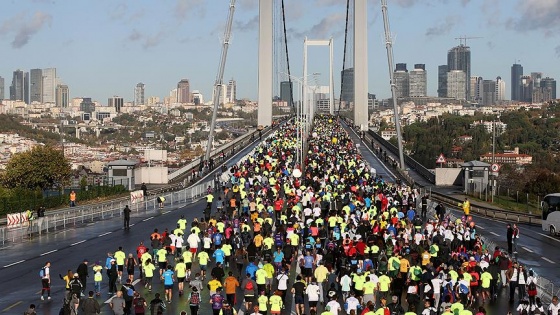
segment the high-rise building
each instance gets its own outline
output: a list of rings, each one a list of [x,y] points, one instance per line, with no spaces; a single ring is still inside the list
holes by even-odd
[[[522,90],[521,78],[523,75],[523,68],[521,64],[513,64],[511,68],[511,100],[514,101],[522,101],[522,93],[521,88]]]
[[[427,96],[427,73],[425,69],[425,64],[415,64],[414,69],[409,72],[409,97],[422,97]]]
[[[56,88],[56,94],[55,103],[57,107],[62,108],[67,108],[69,104],[69,89],[67,85],[62,84],[58,84]]]
[[[496,81],[492,80],[483,80],[482,99],[482,105],[485,106],[491,106],[495,104],[496,102]]]
[[[354,101],[354,68],[349,68],[342,70],[341,75],[342,80],[341,97],[341,101],[348,103],[353,103]]]
[[[31,69],[30,72],[30,102],[36,102],[43,103],[43,78],[42,69]]]
[[[438,68],[438,88],[437,92],[439,97],[443,98],[447,97],[447,78],[448,66],[446,65],[439,65]]]
[[[543,74],[542,72],[531,72],[531,76],[533,88],[537,88],[540,87],[541,83],[541,81]]]
[[[532,77],[530,76],[522,76],[520,80],[520,90],[521,92],[519,101],[524,102],[532,102],[532,96],[533,88]]]
[[[124,104],[124,100],[123,97],[118,96],[114,96],[108,99],[108,106],[111,107],[115,108],[115,112],[120,113],[122,108]]]
[[[548,77],[541,79],[541,83],[540,85],[543,90],[550,90],[550,93],[551,99],[556,99],[556,95],[557,89],[556,84],[556,80],[552,78]],[[1,98],[1,93],[0,96]]]
[[[409,97],[409,75],[406,63],[397,63],[396,68],[393,75],[394,83],[396,87],[396,94],[397,98]]]
[[[135,98],[134,105],[138,106],[139,105],[144,105],[145,103],[145,85],[141,82],[137,84],[135,88]]]
[[[177,85],[177,102],[180,103],[191,103],[190,86],[189,80],[187,79],[182,79]]]
[[[285,102],[287,102],[288,106],[292,106],[293,86],[293,82],[289,81],[282,81],[280,84],[280,99]]]
[[[192,94],[193,98],[193,102],[195,105],[199,105],[204,103],[204,99],[202,94],[201,94],[199,90],[193,90]]]
[[[499,75],[496,79],[496,101],[498,102],[502,101],[506,99],[505,97],[506,83]]]
[[[0,76],[0,100],[6,99],[5,98],[5,82],[4,78]]]
[[[26,104],[30,104],[30,98],[29,100],[30,92],[29,94],[30,77],[29,72],[25,72],[24,75],[24,83],[23,90],[24,96],[23,94],[23,99]]]
[[[42,84],[42,103],[55,103],[55,92],[57,83],[56,72],[56,68],[47,68],[42,70],[42,75],[43,79]]]
[[[479,76],[471,76],[470,79],[470,94],[469,99],[471,102],[480,103],[482,99],[483,78]]]
[[[226,102],[229,103],[235,103],[237,99],[236,92],[236,81],[233,79],[230,79],[226,88],[226,96],[225,94]]]
[[[10,87],[10,100],[15,100],[24,101],[24,73],[23,71],[18,69],[19,70],[14,71],[13,74],[12,83]]]
[[[461,44],[461,45],[451,48],[448,52],[448,71],[460,70],[465,73],[466,77],[470,79],[471,75],[471,54],[470,47]],[[465,84],[465,95],[470,97],[470,84]]]
[[[95,112],[95,104],[92,100],[91,98],[83,98],[80,104],[80,111],[91,114],[91,113]]]
[[[466,100],[467,93],[467,89],[465,87],[467,84],[466,80],[467,76],[465,72],[461,70],[450,70],[447,74],[447,97],[452,98],[459,100]]]

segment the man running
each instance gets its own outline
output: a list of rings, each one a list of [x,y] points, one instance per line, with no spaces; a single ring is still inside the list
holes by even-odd
[[[41,296],[41,300],[44,300],[44,296],[45,290],[47,293],[47,299],[49,300],[51,299],[50,292],[50,268],[51,264],[50,262],[46,262],[45,266],[42,268],[41,272],[42,274],[41,279],[42,285]]]

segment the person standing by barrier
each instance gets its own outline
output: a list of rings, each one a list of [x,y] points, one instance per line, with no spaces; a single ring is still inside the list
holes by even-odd
[[[127,204],[123,210],[124,224],[124,229],[130,229],[130,218],[131,210]]]
[[[141,188],[141,189],[143,192],[143,196],[144,200],[147,200],[148,195],[147,192],[147,187],[145,183],[142,183]]]
[[[517,254],[517,246],[520,233],[520,231],[517,225],[518,224],[513,224],[512,239],[512,245],[513,253],[516,254]]]
[[[513,249],[512,251],[513,245],[513,233],[514,231],[510,223],[507,226],[507,230],[506,234],[508,247],[508,254],[512,255]]]
[[[75,207],[76,205],[76,195],[75,191],[72,190],[69,197],[70,199],[70,207]]]

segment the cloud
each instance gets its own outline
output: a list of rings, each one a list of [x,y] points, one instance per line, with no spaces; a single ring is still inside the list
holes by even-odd
[[[556,56],[560,58],[560,45],[558,46],[556,46],[555,49]]]
[[[491,41],[487,41],[487,42],[486,44],[489,49],[494,49],[495,47],[495,43]]]
[[[153,35],[145,37],[143,44],[143,48],[146,49],[154,47],[158,45],[167,37],[167,33],[163,31],[159,31],[159,32]]]
[[[38,11],[29,19],[26,14],[22,12],[5,21],[0,28],[0,33],[4,34],[15,33],[14,38],[11,43],[13,48],[21,48],[27,44],[33,36],[37,33],[46,25],[51,25],[52,21],[52,16],[49,14],[44,12]]]
[[[179,20],[183,20],[190,16],[196,15],[200,17],[204,16],[205,12],[204,7],[204,0],[177,0],[173,10],[173,16]]]
[[[258,0],[240,0],[236,6],[241,10],[243,10],[243,12],[247,12],[249,10],[254,10],[258,9]]]
[[[520,0],[518,3],[518,11],[517,18],[512,18],[508,23],[508,25],[517,31],[523,32],[530,31],[536,31],[540,30],[545,31],[545,35],[555,35],[560,29],[560,0]]]
[[[242,21],[237,20],[234,22],[233,31],[240,31],[242,32],[254,30],[259,27],[259,16],[257,15],[252,18],[248,20]]]
[[[336,13],[328,16],[324,18],[318,23],[314,25],[307,31],[305,33],[317,38],[324,39],[328,38],[331,36],[335,37],[339,35],[344,33],[345,26],[346,14],[344,13]]]
[[[470,0],[461,0],[461,4],[463,7],[470,3],[472,1]]]
[[[457,24],[461,23],[462,19],[460,16],[448,16],[439,24],[431,27],[427,29],[425,35],[429,37],[435,37],[448,34],[453,28]]]
[[[109,15],[110,19],[113,20],[120,20],[124,18],[128,11],[128,7],[126,3],[120,2],[122,3],[119,3],[114,7],[110,10]]]

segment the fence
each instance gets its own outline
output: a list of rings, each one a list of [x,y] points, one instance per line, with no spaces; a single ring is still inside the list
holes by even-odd
[[[152,211],[158,209],[157,197],[165,197],[164,206],[169,207],[180,205],[185,203],[194,202],[207,194],[207,187],[213,183],[213,179],[210,178],[196,185],[177,191],[161,191],[153,193],[142,202],[131,205],[130,198],[121,198],[97,204],[80,206],[58,210],[49,211],[44,217],[35,219],[29,224],[11,228],[6,226],[0,227],[0,243],[5,246],[7,242],[13,242],[22,241],[36,234],[64,229],[93,221],[113,218],[122,216],[122,211],[125,205],[129,205],[134,213]]]

